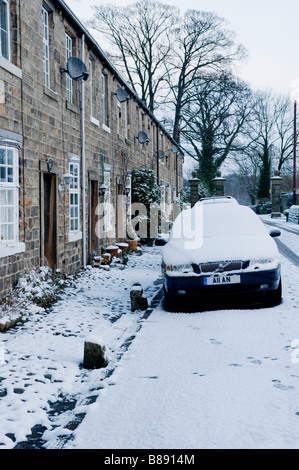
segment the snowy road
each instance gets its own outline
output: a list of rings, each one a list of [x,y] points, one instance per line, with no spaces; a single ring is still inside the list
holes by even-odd
[[[211,311],[206,313],[170,314],[159,308],[154,311],[123,358],[113,377],[114,386],[103,391],[94,407],[77,429],[74,440],[68,443],[69,448],[148,448],[152,449],[237,448],[299,448],[299,364],[291,363],[292,341],[299,337],[298,306],[298,293],[295,294],[297,269],[286,261],[283,266],[285,283],[284,304],[273,309]]]
[[[299,367],[298,274],[298,265],[287,258],[282,257],[283,303],[275,308],[222,308],[200,311],[170,313],[163,310],[163,302],[150,309],[146,314],[129,312],[129,285],[137,280],[142,283],[150,300],[159,293],[160,249],[146,249],[142,257],[133,256],[125,269],[114,268],[108,273],[92,269],[78,280],[76,286],[68,288],[64,297],[49,313],[31,317],[24,325],[11,330],[0,337],[5,339],[5,362],[0,365],[0,448],[27,447],[127,449],[277,448],[299,448]],[[85,371],[81,368],[83,340],[90,332],[98,334],[108,347],[109,363],[107,370]],[[295,234],[284,230],[280,240],[299,257],[299,240],[296,226],[292,225]],[[39,439],[34,441],[30,431],[38,428]]]
[[[72,448],[138,448],[161,449],[236,448],[299,448],[299,365],[295,349],[299,344],[295,340],[299,337],[298,306],[298,269],[294,263],[283,258],[282,271],[284,282],[283,303],[276,308],[223,310],[187,313],[167,313],[160,307],[153,312],[122,360],[113,377],[113,387],[103,391],[92,411],[86,417],[75,433],[75,438],[66,446]],[[281,243],[288,243],[298,253],[298,234],[282,231]]]

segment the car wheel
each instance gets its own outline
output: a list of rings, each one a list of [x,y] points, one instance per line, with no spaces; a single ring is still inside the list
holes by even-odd
[[[280,280],[278,288],[276,290],[272,291],[266,293],[266,302],[267,306],[276,306],[280,304],[282,299],[282,284],[281,280]]]

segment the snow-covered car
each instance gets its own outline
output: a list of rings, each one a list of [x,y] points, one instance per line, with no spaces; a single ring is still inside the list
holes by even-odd
[[[181,212],[175,221],[162,253],[162,268],[165,302],[166,308],[170,308],[178,297],[196,296],[200,299],[204,297],[231,294],[246,294],[259,293],[267,305],[278,305],[281,300],[281,273],[279,255],[276,243],[272,238],[281,235],[279,230],[268,230],[264,224],[251,208],[241,205],[234,199],[230,197],[206,198],[199,201],[193,208]]]

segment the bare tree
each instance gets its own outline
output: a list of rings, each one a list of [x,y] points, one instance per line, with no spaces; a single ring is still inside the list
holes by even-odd
[[[100,32],[115,52],[112,56],[114,61],[126,74],[127,80],[135,92],[139,94],[150,110],[154,111],[159,100],[158,96],[161,92],[166,76],[165,64],[169,58],[174,40],[174,27],[178,20],[178,9],[169,6],[154,0],[139,0],[138,2],[125,7],[112,5],[94,5],[94,18],[89,22],[90,26]]]
[[[233,32],[225,28],[226,22],[223,18],[218,17],[215,13],[195,10],[188,10],[182,19],[176,34],[176,42],[172,52],[172,61],[168,61],[166,65],[168,72],[168,83],[171,90],[173,99],[172,104],[174,111],[173,138],[178,142],[180,141],[181,122],[185,108],[192,99],[193,85],[195,80],[213,72],[230,69],[234,63],[238,62],[246,56],[246,52],[243,46],[239,45],[235,45]]]
[[[258,156],[254,153],[249,153],[245,154],[241,152],[232,155],[232,162],[236,165],[238,174],[242,185],[243,190],[249,195],[252,205],[256,205],[257,190],[259,179],[259,171],[260,161]]]
[[[271,171],[275,168],[281,170],[291,158],[293,151],[293,119],[291,101],[287,96],[279,95],[275,95],[272,91],[267,90],[255,92],[255,103],[251,117],[247,122],[243,134],[247,143],[246,147],[243,154],[248,160],[248,164],[253,163],[252,168],[255,173],[257,163],[259,170],[259,176],[256,191],[258,199],[269,199]]]
[[[240,143],[238,138],[252,110],[251,91],[247,84],[227,74],[213,74],[202,79],[196,79],[190,92],[189,102],[184,112],[184,124],[181,131],[185,142],[185,151],[198,162],[198,175],[212,192],[214,185],[212,179],[216,176],[217,171],[231,152],[240,150]]]
[[[156,0],[140,0],[126,7],[121,7],[112,5],[94,6],[95,17],[88,24],[101,33],[103,37],[114,51],[113,59],[116,64],[123,69],[130,84],[152,111],[156,110],[162,102],[167,108],[167,114],[174,115],[171,121],[173,128],[173,137],[179,144],[180,138],[180,128],[183,111],[189,100],[194,78],[213,71],[230,67],[241,60],[245,55],[244,47],[235,45],[233,32],[227,29],[225,20],[210,12],[188,10],[182,18],[179,10]]]
[[[276,118],[275,127],[278,138],[276,143],[277,153],[277,169],[280,171],[293,156],[294,140],[294,112],[293,103],[288,95],[281,95],[277,97],[275,105],[276,111],[275,110]],[[297,138],[299,134],[299,130],[297,125]]]

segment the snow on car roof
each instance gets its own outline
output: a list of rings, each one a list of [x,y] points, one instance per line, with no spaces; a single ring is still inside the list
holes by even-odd
[[[218,196],[220,197],[215,197],[201,198],[197,204],[199,203],[210,204],[229,203],[233,203],[238,204],[238,202],[233,197],[229,196]]]
[[[203,262],[236,259],[257,259],[272,258],[277,256],[277,247],[263,223],[251,208],[233,203],[217,204],[207,204],[199,201],[194,207],[179,214],[173,225],[170,235],[169,242],[164,246],[163,255],[165,264],[181,264],[193,262]]]
[[[201,233],[203,237],[207,237],[227,235],[239,235],[262,234],[266,232],[264,225],[251,208],[238,204],[235,199],[216,199],[217,202],[213,203],[213,197],[212,199],[200,201],[191,209],[181,212],[174,223],[172,233],[175,238],[189,238],[201,229]]]

